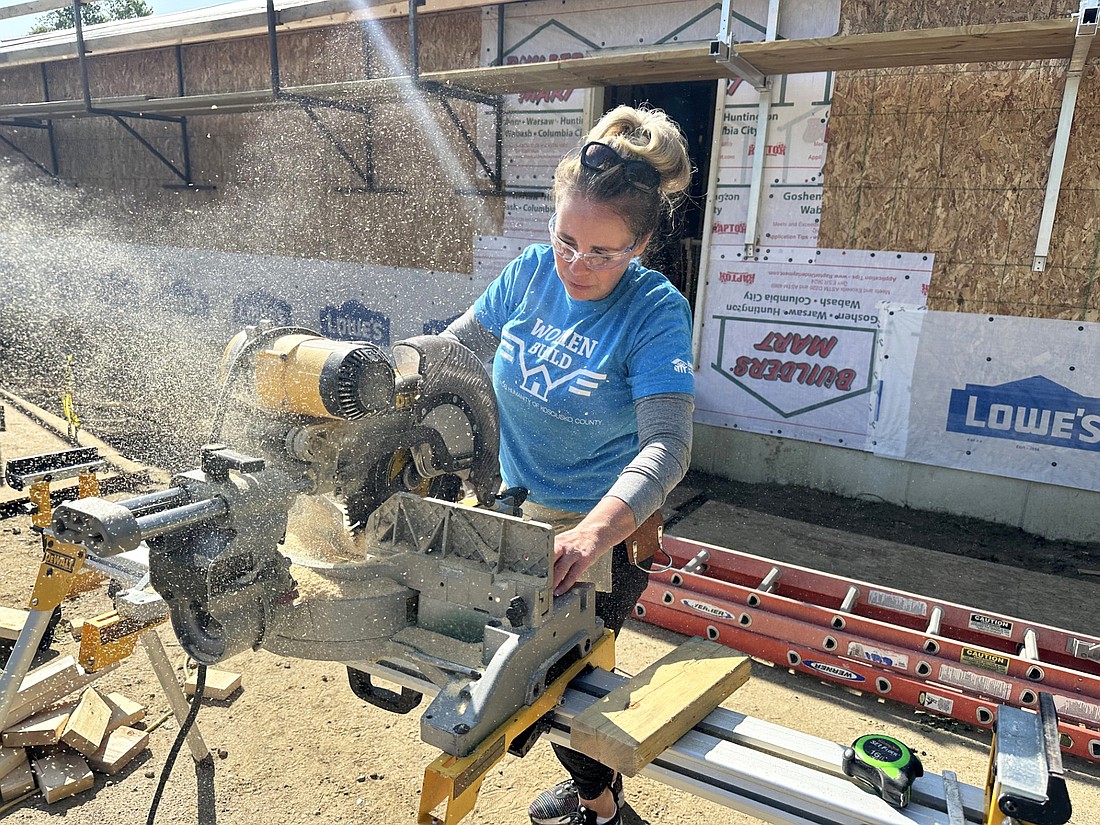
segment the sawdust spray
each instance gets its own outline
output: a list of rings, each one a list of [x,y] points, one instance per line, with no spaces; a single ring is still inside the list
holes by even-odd
[[[190,119],[194,181],[212,188],[170,189],[149,181],[172,179],[151,157],[140,183],[103,188],[54,182],[17,156],[0,159],[0,384],[59,414],[71,355],[72,388],[82,426],[139,459],[177,471],[191,466],[214,413],[221,350],[236,329],[224,306],[237,273],[208,271],[225,262],[200,253],[239,253],[241,266],[261,269],[276,255],[288,277],[303,282],[317,278],[316,261],[342,261],[455,271],[470,267],[468,237],[493,223],[482,198],[455,196],[455,190],[476,188],[471,157],[446,119],[409,86],[393,102],[373,104],[366,115],[319,108],[310,113],[301,108]],[[377,75],[402,75],[403,63],[380,24],[365,23]],[[329,38],[318,60],[346,64],[347,32]],[[424,286],[382,276],[375,288],[411,299]],[[62,148],[60,177],[87,171]],[[324,132],[336,134],[357,164],[348,164]],[[294,318],[289,321],[316,329],[317,318]],[[225,285],[223,294],[202,285],[213,281]],[[131,141],[120,129],[117,142]]]

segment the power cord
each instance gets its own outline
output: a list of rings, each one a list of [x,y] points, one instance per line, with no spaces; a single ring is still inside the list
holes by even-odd
[[[153,825],[162,796],[176,759],[189,731],[194,723],[200,707],[205,685],[207,669],[205,665],[199,664],[196,671],[196,683],[191,705],[188,713],[184,720],[168,754],[155,792],[151,804],[150,810],[147,818],[146,825]]]

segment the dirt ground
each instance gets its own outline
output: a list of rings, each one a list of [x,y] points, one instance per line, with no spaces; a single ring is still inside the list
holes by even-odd
[[[386,825],[415,822],[423,768],[439,754],[419,740],[418,711],[399,717],[365,704],[350,692],[342,665],[285,658],[261,652],[236,656],[221,667],[243,673],[243,689],[229,700],[204,703],[197,722],[215,757],[212,770],[198,770],[184,747],[168,785],[156,822],[237,825],[268,823],[382,823]],[[848,742],[867,732],[885,732],[900,737],[919,753],[928,771],[954,770],[962,781],[979,786],[984,778],[990,735],[985,731],[820,683],[754,662],[752,679],[724,703],[729,708],[833,741]],[[943,529],[944,517],[822,496],[811,509],[820,522],[897,541],[930,542],[940,550],[1068,576],[1099,566],[1095,548],[1052,543],[983,525],[965,524],[963,529]],[[61,814],[74,823],[136,823],[145,821],[156,784],[178,726],[170,721],[153,732],[149,749],[114,778],[97,775],[94,789],[50,806],[37,796],[3,815],[11,824],[43,825]],[[539,743],[525,759],[506,758],[488,777],[468,825],[526,825],[526,802],[561,776],[547,744]],[[627,823],[748,823],[756,820],[642,777],[627,781]],[[24,514],[0,520],[0,605],[25,605],[40,561],[40,543]],[[705,500],[719,499],[781,515],[788,491],[749,487],[692,475],[675,498],[685,515]],[[679,635],[630,619],[617,646],[618,665],[626,673],[638,672],[684,639]],[[141,647],[118,670],[104,677],[101,685],[147,704],[151,720],[169,707]],[[1077,824],[1100,820],[1100,768],[1070,757],[1065,765]],[[47,657],[78,652],[64,622],[97,614],[111,607],[104,591],[95,591],[65,602],[62,621]],[[0,436],[4,457],[57,449],[45,434],[39,450],[22,435],[16,446],[11,428]],[[168,630],[160,633],[181,675],[186,658]],[[806,497],[799,494],[800,518],[807,518]],[[980,542],[957,537],[979,534]]]

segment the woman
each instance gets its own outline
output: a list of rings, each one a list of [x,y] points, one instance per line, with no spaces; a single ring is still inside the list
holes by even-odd
[[[666,210],[670,214],[690,184],[691,168],[681,130],[661,111],[620,106],[605,115],[587,136],[579,152],[570,153],[557,167],[552,193],[555,211],[548,224],[550,243],[528,247],[446,331],[487,360],[491,356],[501,427],[501,468],[504,485],[528,488],[524,513],[556,527],[553,575],[555,596],[566,592],[580,579],[596,582],[596,612],[617,635],[647,584],[649,563],[632,564],[624,541],[657,510],[688,469],[694,384],[691,362],[691,324],[688,303],[663,275],[638,263]],[[538,796],[528,809],[534,825],[618,825],[623,798],[621,778],[613,770],[577,752],[555,745],[555,751],[571,778]]]

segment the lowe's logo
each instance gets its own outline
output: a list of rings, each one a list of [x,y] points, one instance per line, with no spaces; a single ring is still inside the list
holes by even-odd
[[[1033,377],[996,386],[967,384],[965,388],[951,390],[946,430],[950,432],[1036,443],[1100,452],[1100,399],[1080,395],[1042,376]]]

